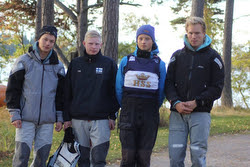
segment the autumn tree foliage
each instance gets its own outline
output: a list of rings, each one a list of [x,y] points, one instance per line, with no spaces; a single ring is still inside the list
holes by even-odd
[[[93,3],[90,5],[88,0],[76,0],[74,4],[66,5],[59,0],[55,0],[51,1],[47,1],[55,4],[54,24],[59,30],[59,37],[57,40],[58,47],[54,47],[63,62],[67,67],[72,57],[78,56],[82,56],[83,51],[83,47],[82,42],[84,39],[84,35],[88,29],[89,26],[93,24],[98,15],[102,15],[102,12],[99,12],[98,9],[103,7],[103,0],[90,1]],[[35,23],[35,17],[37,14],[40,5],[42,6],[41,0],[11,0],[7,1],[1,2],[1,10],[4,16],[9,16],[4,18],[4,23],[13,19],[18,26],[23,25],[24,27],[22,30],[20,27],[16,28],[16,31],[27,31],[27,28],[34,29],[36,25],[36,32],[38,32],[39,26],[39,21]],[[118,5],[126,5],[139,6],[139,4],[134,4],[129,1],[120,0]],[[19,24],[19,18],[22,17],[23,24]],[[10,29],[11,25],[5,28],[15,33],[15,32]],[[12,15],[14,12],[17,15]],[[11,14],[8,15],[8,13],[13,13]]]

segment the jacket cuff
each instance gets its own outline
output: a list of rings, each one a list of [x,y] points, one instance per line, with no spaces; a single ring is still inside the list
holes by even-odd
[[[201,107],[205,105],[205,101],[200,99],[201,98],[197,98],[195,99],[197,106],[197,107]]]
[[[173,108],[176,109],[176,105],[179,103],[182,103],[180,102],[182,101],[178,100],[173,104]]]
[[[9,109],[10,116],[11,118],[10,117],[11,122],[15,121],[16,120],[21,120],[20,109]]]
[[[177,109],[175,108],[177,104],[181,102],[180,100],[173,100],[175,101],[171,101],[172,110],[173,109]]]
[[[56,118],[57,118],[56,122],[62,122],[63,124],[63,112],[61,111],[56,111]]]
[[[109,116],[109,119],[116,120],[116,119],[118,115],[118,110],[117,112],[113,113]]]

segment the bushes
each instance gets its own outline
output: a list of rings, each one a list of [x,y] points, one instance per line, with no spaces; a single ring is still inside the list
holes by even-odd
[[[170,110],[169,109],[165,107],[161,107],[159,113],[160,111],[160,120],[159,127],[169,127],[169,120]]]
[[[2,127],[0,131],[0,150],[4,152],[5,151],[10,151],[14,150],[15,144],[15,128],[10,122],[10,117],[8,112],[6,108],[7,107],[1,107],[0,110],[0,116],[1,114],[0,121],[0,127]]]

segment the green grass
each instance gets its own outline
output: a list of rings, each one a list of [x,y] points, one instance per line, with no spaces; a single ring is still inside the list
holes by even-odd
[[[219,108],[215,108],[211,113],[212,118],[211,125],[210,136],[221,134],[247,133],[250,133],[250,110],[236,109],[238,110],[231,109]],[[10,167],[14,151],[15,143],[15,129],[10,123],[9,118],[9,114],[5,108],[0,108],[0,166]],[[154,152],[159,152],[167,148],[168,140],[168,126],[169,110],[165,108],[161,108],[161,119],[156,142],[154,149]],[[115,129],[111,134],[110,148],[108,153],[107,162],[110,163],[116,162],[117,160],[121,159],[121,145],[119,139],[119,134]],[[59,132],[54,132],[53,143],[50,154],[52,155],[60,144],[63,138],[63,131]]]
[[[210,135],[227,134],[242,133],[250,131],[250,116],[212,116],[211,125]]]

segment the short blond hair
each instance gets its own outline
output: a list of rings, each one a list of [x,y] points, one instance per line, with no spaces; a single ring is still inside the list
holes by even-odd
[[[90,30],[86,32],[84,39],[85,42],[87,38],[99,38],[101,41],[101,36],[99,32],[95,30]]]
[[[185,26],[186,33],[189,25],[193,25],[200,24],[202,26],[203,32],[206,32],[206,25],[204,19],[200,17],[191,17],[187,18]]]

